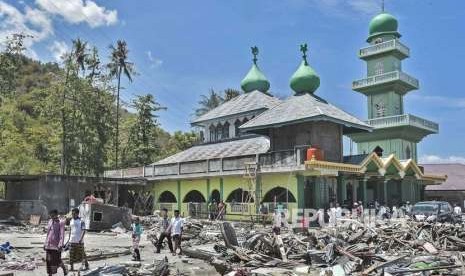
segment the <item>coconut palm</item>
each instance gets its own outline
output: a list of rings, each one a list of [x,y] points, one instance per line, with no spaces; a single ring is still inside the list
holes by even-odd
[[[110,59],[110,63],[108,64],[109,72],[111,76],[117,79],[117,96],[116,119],[116,126],[115,149],[115,168],[118,168],[118,160],[119,138],[119,121],[120,103],[120,99],[121,77],[123,73],[131,83],[132,81],[132,76],[135,72],[133,63],[128,61],[128,55],[129,51],[126,42],[123,40],[117,40],[116,46],[110,45],[111,54]]]
[[[74,62],[76,62],[76,70],[80,70],[84,72],[85,72],[85,61],[88,54],[87,51],[87,42],[83,41],[79,38],[75,39],[77,40],[72,40],[73,48],[73,54]]]
[[[198,102],[199,106],[195,111],[196,116],[200,116],[206,113],[220,105],[224,101],[223,97],[212,89],[211,88],[208,95],[201,95],[201,100]]]

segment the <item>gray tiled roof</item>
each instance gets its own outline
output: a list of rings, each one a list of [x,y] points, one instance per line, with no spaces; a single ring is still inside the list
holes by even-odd
[[[263,109],[268,109],[280,103],[279,99],[267,94],[261,92],[256,90],[252,92],[242,94],[237,97],[230,100],[224,103],[212,110],[203,115],[191,121],[192,124],[210,120],[232,115],[243,113],[250,111],[258,110]]]
[[[447,175],[446,181],[440,185],[428,185],[424,188],[428,191],[435,191],[435,190],[439,191],[458,190],[465,191],[465,164],[423,164],[419,166],[423,166],[425,174],[442,175]]]
[[[355,165],[358,165],[362,163],[366,158],[369,154],[359,154],[357,155],[348,155],[343,157],[343,163]]]
[[[248,122],[239,127],[243,130],[261,129],[274,126],[278,126],[291,123],[295,123],[308,121],[327,120],[342,124],[346,127],[367,130],[371,130],[372,128],[362,121],[340,109],[330,104],[324,100],[316,96],[307,94],[295,96],[290,97],[274,107],[262,113]]]
[[[267,152],[270,146],[269,138],[260,136],[258,137],[254,137],[241,139],[218,143],[206,144],[194,146],[188,149],[168,157],[152,164],[153,165],[157,165],[192,161],[221,158],[252,155]]]

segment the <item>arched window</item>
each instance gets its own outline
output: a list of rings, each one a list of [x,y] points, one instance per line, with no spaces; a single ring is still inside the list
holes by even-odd
[[[248,191],[244,191],[240,188],[235,190],[230,193],[226,200],[226,202],[231,202],[240,203],[247,200],[249,194]],[[253,203],[254,202],[253,199],[249,202]]]
[[[411,152],[410,147],[411,146],[407,145],[406,150],[406,159],[411,159]]]
[[[229,122],[225,122],[225,124],[223,125],[221,137],[223,139],[228,139],[229,137],[229,129],[230,125]]]
[[[184,198],[183,202],[186,203],[192,202],[197,203],[206,202],[205,198],[200,192],[196,190],[191,190],[193,191],[188,192]]]
[[[220,193],[219,191],[215,189],[215,190],[212,191],[210,200],[213,201],[217,202],[217,203],[221,200],[220,197]]]
[[[234,124],[235,128],[235,136],[238,137],[240,136],[240,132],[239,128],[242,123],[241,122],[239,119],[237,119]]]
[[[221,123],[219,123],[216,128],[215,135],[215,141],[221,140],[222,130],[223,132],[223,127]]]
[[[168,191],[165,191],[161,193],[158,199],[158,202],[163,203],[176,203],[177,201],[175,196],[172,192]]]
[[[208,140],[212,141],[215,141],[215,131],[216,129],[214,125],[210,125],[209,130],[209,135],[210,139]]]
[[[263,199],[263,202],[296,202],[296,198],[294,196],[290,190],[289,192],[286,188],[280,187],[275,187],[266,193]]]

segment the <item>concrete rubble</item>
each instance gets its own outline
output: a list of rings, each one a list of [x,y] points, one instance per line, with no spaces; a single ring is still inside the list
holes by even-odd
[[[211,221],[185,218],[185,231],[182,237],[183,256],[170,256],[168,248],[163,248],[161,254],[154,253],[159,233],[158,224],[160,218],[156,215],[140,217],[145,230],[141,244],[143,261],[139,262],[130,261],[131,235],[122,223],[117,223],[110,229],[98,232],[89,232],[86,238],[86,250],[92,269],[74,275],[275,275],[313,275],[317,276],[370,275],[465,275],[465,228],[463,224],[454,224],[413,221],[409,219],[377,220],[365,223],[350,219],[341,219],[332,225],[320,228],[298,229],[281,229],[280,235],[273,234],[271,226],[239,222]],[[0,224],[0,272],[15,271],[16,275],[44,275],[44,254],[42,248],[45,231],[45,224],[34,225],[29,222],[17,222],[13,218]],[[67,264],[68,253],[64,251],[63,258]]]

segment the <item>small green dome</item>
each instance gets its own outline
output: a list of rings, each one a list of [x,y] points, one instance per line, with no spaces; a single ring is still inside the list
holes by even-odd
[[[245,93],[251,92],[257,90],[261,92],[267,92],[270,87],[270,83],[269,82],[264,75],[260,70],[256,64],[253,64],[251,68],[247,74],[241,82],[241,87]]]
[[[397,33],[398,27],[398,22],[396,18],[390,14],[385,12],[382,12],[376,16],[370,21],[369,26],[369,32],[370,36],[371,36],[384,33]]]
[[[305,60],[303,60],[299,67],[296,71],[292,76],[290,80],[290,86],[297,94],[308,93],[314,93],[318,88],[320,84],[320,78],[313,69],[309,66]]]

